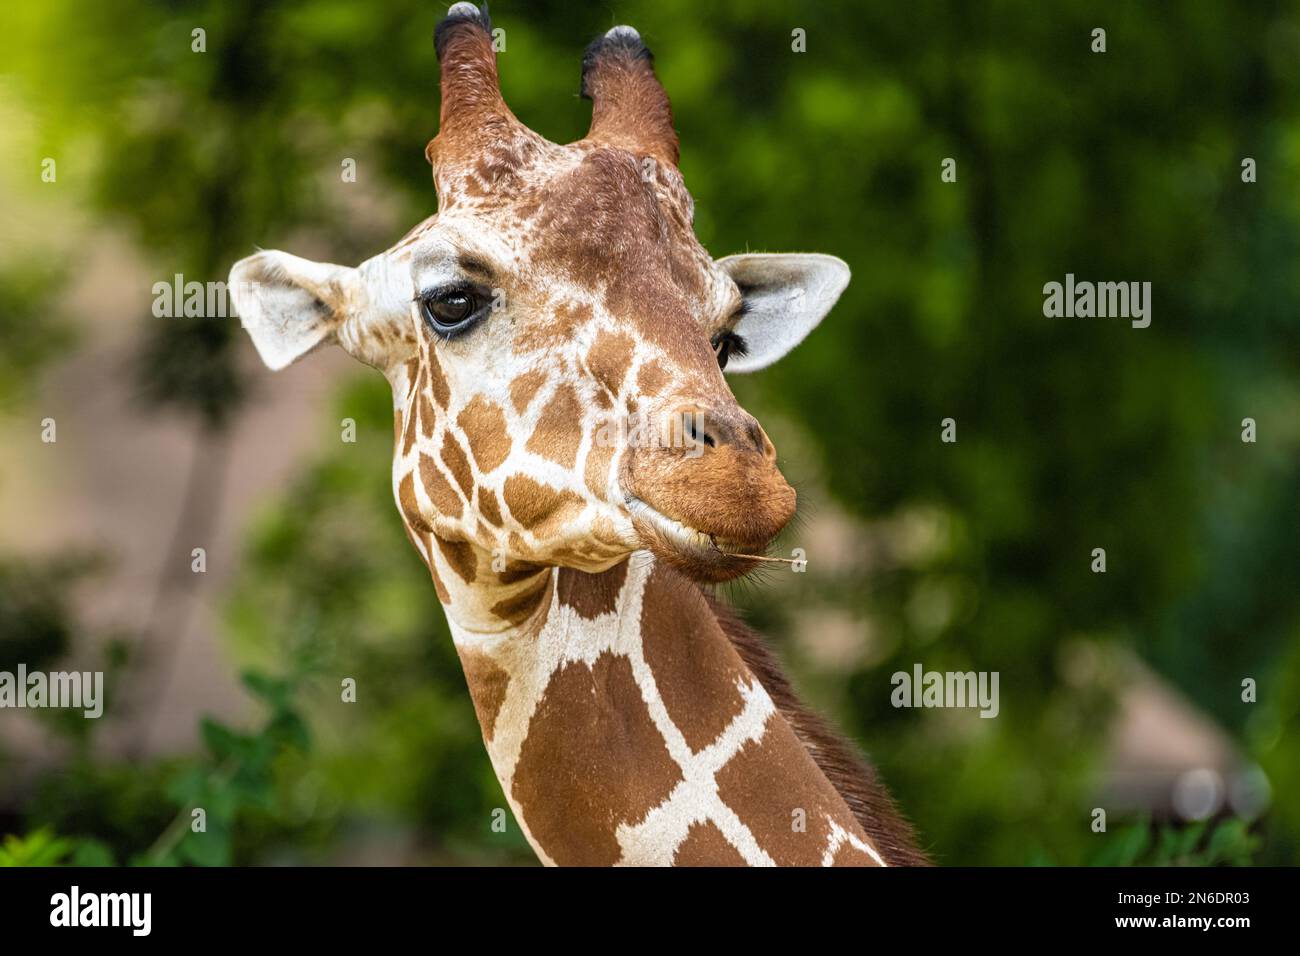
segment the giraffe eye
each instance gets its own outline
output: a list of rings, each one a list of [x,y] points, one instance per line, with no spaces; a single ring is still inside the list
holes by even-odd
[[[425,291],[419,297],[421,315],[434,331],[445,336],[465,330],[480,313],[482,302],[475,290],[459,285]]]

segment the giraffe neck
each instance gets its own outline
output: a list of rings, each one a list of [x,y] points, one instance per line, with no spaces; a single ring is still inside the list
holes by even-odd
[[[542,861],[551,864],[884,864],[878,845],[825,774],[794,726],[731,642],[724,623],[697,586],[641,551],[595,575],[562,568],[535,569],[532,574],[472,575],[477,586],[456,575],[455,588],[439,587],[492,763],[517,820]],[[510,602],[514,621],[501,625],[501,601]]]

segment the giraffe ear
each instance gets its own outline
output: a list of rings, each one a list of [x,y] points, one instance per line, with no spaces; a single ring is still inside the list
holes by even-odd
[[[229,291],[241,320],[264,363],[273,370],[281,369],[328,340],[332,340],[341,321],[349,287],[356,281],[356,270],[348,267],[315,262],[277,251],[263,251],[237,262],[230,273]]]
[[[820,322],[839,298],[850,278],[849,265],[834,256],[819,254],[740,254],[726,257],[716,261],[736,283],[744,298],[744,310],[731,330],[744,340],[744,354],[732,353],[726,367],[727,372],[752,372],[772,364],[797,346]]]

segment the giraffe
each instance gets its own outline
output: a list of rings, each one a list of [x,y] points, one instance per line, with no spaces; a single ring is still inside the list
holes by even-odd
[[[554,145],[516,120],[500,96],[489,18],[471,3],[455,3],[434,32],[441,76],[440,130],[427,147],[439,209],[390,248],[352,269],[265,250],[234,264],[229,284],[242,323],[266,365],[277,370],[328,342],[386,374],[394,394],[393,493],[407,535],[426,565],[447,619],[492,764],[521,831],[547,865],[890,865],[928,862],[872,769],[818,717],[802,707],[764,643],[707,589],[749,571],[795,511],[795,494],[776,466],[776,451],[758,422],[738,405],[722,373],[761,370],[797,345],[830,309],[848,282],[848,267],[832,256],[745,254],[714,260],[695,238],[669,102],[638,32],[620,25],[592,42],[584,56],[580,92],[593,103],[590,133],[576,144]]]

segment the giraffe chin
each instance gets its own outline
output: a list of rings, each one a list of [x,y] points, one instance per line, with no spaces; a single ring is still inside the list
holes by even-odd
[[[686,525],[665,515],[642,500],[633,498],[629,503],[633,516],[633,526],[644,548],[690,578],[703,583],[717,583],[732,580],[754,570],[762,563],[761,557],[765,552],[768,541],[742,542],[722,539]]]

